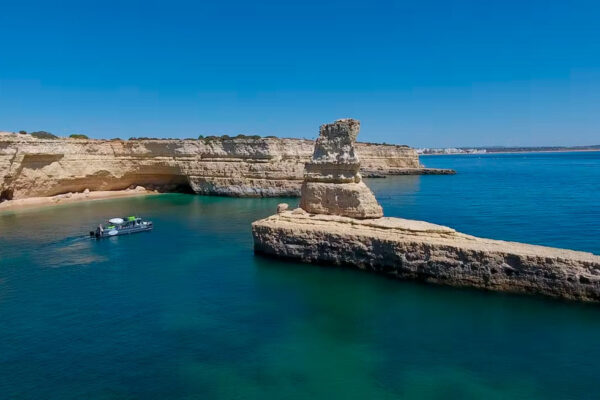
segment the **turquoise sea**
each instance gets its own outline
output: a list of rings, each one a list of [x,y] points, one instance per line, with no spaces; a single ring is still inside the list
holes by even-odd
[[[171,194],[157,196],[91,202],[0,214],[0,398],[9,399],[411,399],[600,399],[600,307],[549,299],[441,287],[398,281],[356,270],[313,266],[264,258],[253,255],[250,222],[273,213],[281,199],[240,199]],[[427,220],[480,236],[570,248],[600,254],[600,153],[555,153],[422,157],[427,166],[457,169],[456,176],[418,176],[368,180],[388,215]],[[106,217],[132,214],[149,217],[156,223],[154,232],[95,241],[84,235]]]

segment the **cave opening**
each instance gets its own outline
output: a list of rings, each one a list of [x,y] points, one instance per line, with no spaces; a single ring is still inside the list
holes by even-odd
[[[14,199],[13,198],[13,189],[5,189],[0,192],[0,202],[10,200]]]

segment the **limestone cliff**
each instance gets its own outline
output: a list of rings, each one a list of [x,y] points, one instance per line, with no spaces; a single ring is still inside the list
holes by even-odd
[[[402,279],[413,279],[431,283],[463,287],[471,287],[504,292],[539,294],[561,298],[585,301],[600,302],[600,256],[582,252],[480,238],[460,233],[450,228],[419,221],[390,218],[363,220],[337,216],[307,214],[298,209],[293,211],[285,211],[254,223],[253,230],[255,249],[259,253],[309,262],[351,266],[374,271]]]
[[[331,124],[325,124],[320,127],[320,136],[316,141],[312,159],[306,164],[304,182],[301,189],[301,208],[310,213],[339,215],[357,218],[375,218],[383,216],[383,211],[369,188],[365,185],[359,172],[360,168],[360,160],[355,148],[355,142],[360,129],[360,121],[352,119],[340,119]]]
[[[313,151],[314,142],[309,140],[266,138],[246,138],[187,140],[135,140],[37,139],[28,135],[0,132],[0,199],[16,199],[90,190],[118,190],[134,185],[139,185],[167,190],[187,190],[202,194],[237,196],[298,196],[303,178],[304,165],[310,158]],[[422,168],[415,150],[404,146],[365,144],[357,144],[357,149],[367,173],[390,174],[444,172]]]
[[[600,302],[600,256],[581,252],[479,238],[459,233],[450,228],[419,221],[382,217],[381,209],[372,193],[361,181],[359,172],[360,162],[353,146],[361,124],[350,118],[321,126],[312,160],[306,166],[305,181],[302,187],[301,208],[287,212],[287,204],[279,204],[276,215],[252,223],[255,252],[268,255],[296,259],[307,262],[346,265],[372,270],[405,279],[415,279],[433,283],[521,293],[533,293],[569,299]]]

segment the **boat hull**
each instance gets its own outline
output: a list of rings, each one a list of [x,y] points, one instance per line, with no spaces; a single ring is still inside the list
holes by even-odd
[[[115,236],[120,236],[150,231],[154,228],[152,224],[147,224],[149,225],[131,227],[118,229],[105,230],[101,231],[98,229],[95,231],[91,231],[89,235],[99,239],[103,238],[107,238]]]

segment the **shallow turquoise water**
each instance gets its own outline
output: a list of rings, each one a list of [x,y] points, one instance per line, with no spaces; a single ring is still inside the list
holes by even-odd
[[[599,307],[538,298],[445,288],[392,280],[360,271],[283,262],[253,256],[249,222],[272,213],[280,199],[235,199],[172,194],[152,197],[103,201],[0,214],[0,398],[91,399],[120,398],[285,399],[364,399],[529,398],[552,399],[600,397],[597,379],[600,369],[600,311]],[[448,224],[470,234],[573,248],[600,253],[600,216],[599,211],[600,153],[571,153],[567,154],[427,157],[422,160],[429,166],[457,168],[457,176],[401,177],[367,181],[381,200],[387,214]],[[152,233],[94,241],[83,235],[106,216],[134,214],[152,217],[156,227]]]

